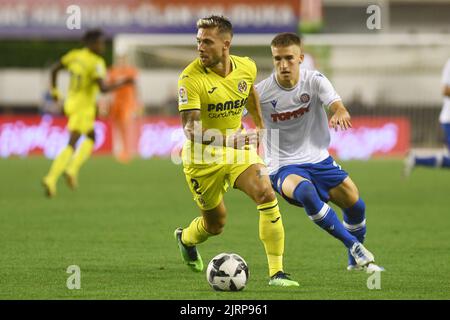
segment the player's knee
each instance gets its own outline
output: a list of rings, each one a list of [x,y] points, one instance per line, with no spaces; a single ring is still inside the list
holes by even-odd
[[[264,185],[257,190],[254,195],[254,199],[257,204],[262,204],[270,202],[276,199],[275,193],[274,192],[271,186],[268,186]]]
[[[76,144],[81,135],[77,132],[71,132],[68,144],[69,145],[73,148],[75,149]]]
[[[95,131],[91,130],[93,131],[90,131],[87,135],[87,137],[93,141],[94,143],[95,141]]]
[[[315,186],[308,180],[303,180],[303,181],[299,183],[294,191],[294,195],[295,199],[301,203],[302,205],[306,207],[311,204],[315,204],[315,201],[317,197],[317,192]]]

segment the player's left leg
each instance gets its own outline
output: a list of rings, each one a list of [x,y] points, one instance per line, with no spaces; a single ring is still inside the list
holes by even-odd
[[[366,227],[365,210],[365,202],[360,198],[358,188],[348,175],[339,185],[329,190],[330,201],[334,203],[342,209],[343,213],[343,225],[348,232],[357,238],[360,243],[364,243],[367,229]],[[348,254],[348,270],[360,270],[352,254],[349,249]],[[384,269],[373,264],[368,267],[378,271],[383,271]]]
[[[277,199],[273,190],[268,176],[266,167],[260,163],[256,163],[244,168],[237,166],[233,176],[238,176],[234,181],[234,187],[246,193],[257,205],[257,209],[260,213],[259,228],[259,233],[261,241],[263,242],[267,257],[269,268],[269,274],[271,278],[268,285],[279,286],[299,286],[298,282],[291,280],[283,270],[283,264],[284,242],[285,237],[283,225]]]
[[[75,149],[75,145],[80,137],[80,133],[77,131],[70,131],[69,141],[67,145],[58,155],[54,160],[47,175],[43,178],[42,183],[46,190],[47,197],[53,197],[56,193],[56,183],[60,176],[66,168],[72,156]]]
[[[81,143],[78,148],[74,156],[65,171],[66,180],[70,187],[74,190],[78,185],[78,174],[81,167],[91,155],[94,148],[95,142],[95,132],[92,128],[88,133],[85,138]]]

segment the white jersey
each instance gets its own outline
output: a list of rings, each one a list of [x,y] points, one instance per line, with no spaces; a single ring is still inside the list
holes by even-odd
[[[301,69],[299,82],[294,88],[284,88],[277,82],[275,73],[255,86],[260,96],[261,109],[265,125],[268,130],[268,135],[264,142],[265,152],[265,160],[270,174],[274,173],[281,167],[293,164],[316,163],[324,160],[329,156],[328,149],[330,142],[330,137],[327,114],[323,106],[329,107],[332,103],[341,99],[327,78],[317,71]],[[278,136],[273,129],[278,129]]]
[[[442,123],[450,123],[450,97],[448,96],[444,96],[443,108],[440,114],[439,121]],[[450,86],[450,59],[448,59],[443,71],[442,76],[442,85],[445,86]]]

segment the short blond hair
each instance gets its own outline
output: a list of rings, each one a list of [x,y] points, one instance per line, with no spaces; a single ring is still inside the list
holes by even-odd
[[[197,28],[197,29],[204,28],[208,29],[209,28],[218,28],[219,33],[227,33],[233,36],[233,28],[231,22],[227,18],[223,16],[211,15],[212,16],[205,17],[198,20],[196,24]]]

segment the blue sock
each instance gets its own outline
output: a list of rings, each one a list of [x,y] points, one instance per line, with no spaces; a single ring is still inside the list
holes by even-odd
[[[415,164],[419,166],[435,167],[450,168],[450,158],[446,156],[434,156],[430,157],[415,157]]]
[[[349,208],[343,210],[344,227],[353,235],[357,238],[359,242],[364,243],[366,232],[365,207],[365,203],[360,197],[355,204]],[[348,265],[356,265],[356,262],[352,255],[348,251]]]
[[[294,191],[294,198],[303,205],[309,218],[315,222],[320,227],[341,241],[347,248],[351,248],[354,243],[358,241],[357,238],[348,232],[338,218],[334,210],[321,200],[314,185],[309,180],[302,180]]]
[[[433,157],[415,157],[415,165],[421,166],[434,167],[435,167],[437,163],[437,159],[434,155]]]

